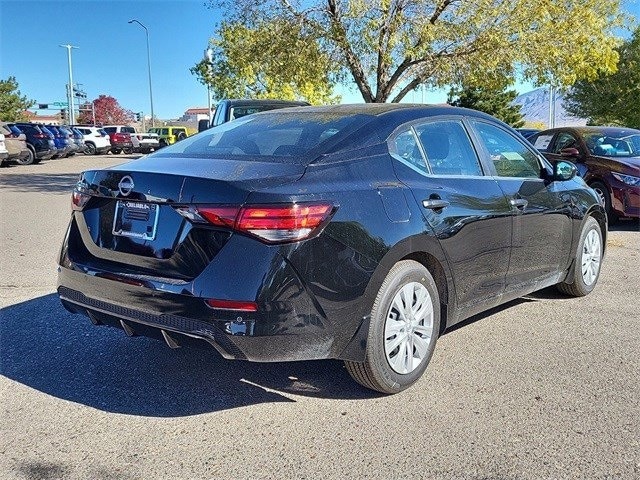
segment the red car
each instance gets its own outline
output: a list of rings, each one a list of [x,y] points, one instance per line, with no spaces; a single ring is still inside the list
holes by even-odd
[[[585,126],[550,129],[531,136],[527,139],[550,160],[568,159],[576,163],[579,175],[597,192],[606,210],[611,224],[621,217],[640,218],[640,130],[618,127]]]

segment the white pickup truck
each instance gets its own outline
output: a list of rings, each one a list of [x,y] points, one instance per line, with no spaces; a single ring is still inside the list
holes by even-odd
[[[159,138],[158,134],[154,133],[146,133],[136,132],[131,134],[132,138],[137,137],[139,144],[137,148],[134,148],[134,150],[142,153],[148,153],[156,150],[160,147]]]

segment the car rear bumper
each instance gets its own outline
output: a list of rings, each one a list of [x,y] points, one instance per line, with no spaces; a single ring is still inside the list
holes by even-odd
[[[195,296],[190,292],[199,290],[195,281],[170,284],[157,281],[139,281],[91,270],[85,267],[69,264],[63,260],[67,266],[60,266],[58,293],[62,303],[69,311],[87,316],[95,325],[105,325],[119,328],[129,335],[139,335],[165,340],[170,346],[177,347],[190,344],[194,341],[214,347],[224,358],[264,362],[271,362],[339,358],[355,333],[342,325],[330,323],[318,310],[293,273],[280,271],[275,279],[287,285],[287,298],[280,297],[277,302],[259,303],[258,312],[212,309],[204,302],[210,295]],[[282,291],[282,283],[274,285]]]
[[[111,144],[111,148],[116,148],[120,149],[129,148],[133,148],[133,143],[131,142],[113,142],[112,140]]]

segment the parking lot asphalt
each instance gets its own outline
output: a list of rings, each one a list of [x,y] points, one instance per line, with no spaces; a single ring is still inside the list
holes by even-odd
[[[582,299],[567,298],[548,288],[471,319],[440,338],[427,373],[413,388],[392,397],[366,391],[352,381],[339,361],[258,364],[224,360],[211,350],[170,350],[164,343],[144,338],[127,338],[121,331],[92,326],[86,318],[65,312],[55,294],[56,258],[70,214],[70,190],[83,169],[112,166],[136,156],[111,155],[46,161],[39,165],[3,167],[0,176],[0,479],[128,479],[151,478],[297,479],[392,478],[451,479],[640,479],[640,274],[640,234],[636,221],[613,226],[599,284],[593,293]]]

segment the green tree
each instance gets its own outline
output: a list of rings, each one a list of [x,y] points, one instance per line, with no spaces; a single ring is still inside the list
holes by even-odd
[[[215,98],[278,98],[292,100],[305,100],[313,104],[328,103],[336,103],[340,98],[333,95],[334,78],[332,60],[322,51],[316,39],[305,33],[299,24],[287,20],[277,19],[272,21],[262,22],[249,26],[239,23],[222,23],[218,33],[219,38],[212,40],[213,62],[203,60],[190,69],[203,84],[211,85]]]
[[[14,76],[9,76],[7,80],[0,80],[0,120],[11,122],[26,120],[29,118],[23,113],[35,103],[35,102],[22,95],[18,88],[18,83]]]
[[[615,28],[624,25],[627,19],[620,11],[620,0],[478,0],[474,1],[442,0],[209,0],[210,8],[222,8],[229,22],[250,27],[260,23],[281,20],[299,26],[303,34],[315,39],[326,54],[343,73],[352,77],[365,102],[399,101],[420,85],[439,87],[456,84],[462,81],[503,82],[505,78],[512,78],[517,70],[527,80],[543,84],[552,81],[558,85],[569,85],[581,78],[594,78],[600,72],[613,72],[618,58],[615,48],[619,43],[613,34]],[[296,53],[277,48],[270,50],[270,55],[287,60]],[[250,61],[260,62],[263,52],[251,56]],[[276,45],[284,45],[274,38]]]
[[[609,124],[640,128],[640,109],[637,104],[640,97],[640,27],[635,30],[632,37],[619,48],[620,59],[617,72],[610,75],[601,75],[593,81],[583,80],[576,83],[569,91],[565,97],[564,107],[568,112],[577,117],[588,118],[590,124]]]
[[[100,95],[97,99],[93,100],[96,124],[104,125],[115,124],[127,124],[133,122],[135,117],[133,112],[120,106],[117,100],[113,97],[106,95]],[[93,122],[93,115],[86,104],[83,109],[77,119],[78,123],[82,123],[89,124]]]
[[[522,114],[520,105],[511,104],[517,95],[516,90],[509,90],[499,87],[463,86],[458,88],[452,88],[448,95],[448,103],[454,106],[469,108],[481,111],[494,116],[499,119],[515,128],[518,128],[524,125],[524,119]]]

